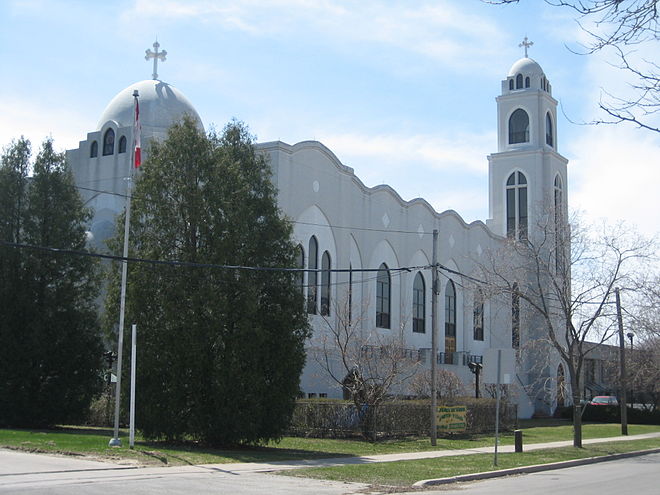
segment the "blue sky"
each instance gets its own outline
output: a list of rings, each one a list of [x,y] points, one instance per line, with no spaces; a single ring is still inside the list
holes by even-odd
[[[439,211],[454,209],[468,221],[487,219],[487,155],[496,151],[496,97],[511,65],[524,54],[518,45],[526,34],[534,43],[528,54],[540,63],[553,86],[553,96],[559,100],[558,148],[569,162],[569,202],[591,219],[626,220],[648,235],[659,231],[660,135],[627,126],[585,126],[574,123],[601,118],[596,105],[603,89],[626,91],[624,75],[610,65],[607,53],[587,57],[571,53],[585,37],[569,11],[550,7],[539,1],[523,1],[520,5],[492,6],[476,0],[397,1],[251,0],[142,0],[105,2],[42,0],[0,1],[0,146],[23,134],[36,144],[51,135],[58,149],[74,148],[94,128],[103,109],[117,92],[137,81],[151,78],[152,64],[143,58],[156,37],[169,56],[158,68],[160,78],[181,90],[196,107],[207,129],[212,125],[220,128],[233,117],[246,122],[260,141],[281,140],[291,144],[312,138],[325,144],[369,186],[387,182],[405,199],[424,197]]]

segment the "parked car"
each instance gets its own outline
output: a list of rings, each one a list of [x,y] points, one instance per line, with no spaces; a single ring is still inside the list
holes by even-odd
[[[599,406],[606,405],[612,405],[614,406],[618,405],[618,399],[614,396],[594,396],[589,403],[589,405]]]

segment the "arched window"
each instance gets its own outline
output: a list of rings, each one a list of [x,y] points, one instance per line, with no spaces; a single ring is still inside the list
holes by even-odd
[[[348,322],[350,326],[352,323],[352,314],[353,292],[353,275],[352,263],[349,264],[349,271],[348,294]]]
[[[546,113],[546,143],[550,146],[554,146],[553,131],[552,119],[550,113]]]
[[[391,280],[389,270],[386,264],[384,262],[380,267],[377,275],[376,306],[376,326],[380,328],[391,328],[390,318],[391,304]]]
[[[527,181],[525,175],[521,172],[514,172],[509,176],[506,186],[506,207],[507,223],[506,227],[507,237],[518,239],[526,239],[528,230],[527,201]]]
[[[523,109],[517,108],[512,114],[509,119],[509,144],[529,142],[529,116]]]
[[[321,274],[321,315],[328,316],[330,315],[330,298],[331,276],[331,262],[329,252],[325,251],[322,256],[321,267],[322,271]]]
[[[421,272],[417,272],[414,280],[413,287],[413,332],[420,333],[425,333],[425,283]]]
[[[90,149],[90,158],[94,158],[98,156],[98,143],[97,141],[93,141],[91,144]]]
[[[525,88],[529,88],[530,86],[530,79],[529,77],[525,77]]]
[[[518,74],[516,77],[516,89],[522,89],[523,87],[523,78],[522,74]]]
[[[114,130],[110,128],[105,132],[103,142],[103,154],[104,156],[108,155],[112,155],[114,152],[114,147],[115,135]]]
[[[445,292],[445,363],[450,364],[455,364],[454,354],[456,351],[456,293],[455,286],[452,280],[449,280],[446,285]]]
[[[555,176],[554,183],[554,203],[555,211],[558,211],[560,209],[563,202],[563,194],[562,181],[559,174]]]
[[[564,242],[565,236],[564,238],[563,208],[563,194],[562,181],[559,174],[555,176],[554,183],[554,211],[555,233],[555,262],[556,273],[559,274],[563,272],[564,266],[564,260],[566,249]]]
[[[125,136],[121,136],[118,145],[118,153],[124,153],[126,152],[127,140]]]
[[[296,249],[296,268],[304,268],[304,250],[303,246],[299,244]],[[304,292],[304,271],[296,272],[296,286],[298,287],[301,294]]]
[[[560,363],[557,370],[557,406],[562,408],[565,404],[565,399],[567,394],[566,387],[565,374],[563,364]]]
[[[473,339],[477,341],[484,341],[484,298],[483,294],[481,290],[477,290],[474,295],[473,316]]]
[[[520,345],[520,297],[518,294],[518,284],[514,282],[512,289],[512,303],[511,310],[512,332],[512,346],[514,349],[518,349]]]
[[[312,236],[309,241],[308,278],[307,312],[310,314],[317,314],[317,286],[318,274],[316,270],[318,269],[318,243],[316,237]]]
[[[509,79],[509,90],[514,90],[514,81],[513,79]]]

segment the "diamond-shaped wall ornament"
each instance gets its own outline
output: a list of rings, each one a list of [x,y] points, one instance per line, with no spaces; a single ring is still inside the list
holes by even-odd
[[[453,248],[455,244],[455,240],[452,233],[451,235],[450,233],[449,241],[450,247],[452,247]]]
[[[386,212],[382,218],[383,225],[384,225],[386,229],[388,227],[390,223],[390,219]]]
[[[422,224],[419,224],[417,231],[419,237],[421,240],[425,232],[423,227]]]
[[[483,252],[483,251],[480,245],[477,245],[476,251],[479,257],[480,256],[481,256]]]

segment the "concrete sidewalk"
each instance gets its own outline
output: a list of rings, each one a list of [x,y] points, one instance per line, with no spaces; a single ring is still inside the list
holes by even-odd
[[[376,455],[370,456],[346,457],[291,461],[279,461],[268,463],[243,463],[199,465],[203,468],[218,469],[229,472],[268,472],[313,467],[329,467],[345,465],[354,465],[422,459],[438,458],[450,456],[494,453],[494,446],[469,449],[439,450],[431,451]],[[583,445],[599,443],[656,438],[660,438],[660,432],[583,440]],[[573,441],[564,441],[530,444],[524,446],[524,451],[528,451],[573,446]],[[503,453],[514,452],[514,445],[498,446],[498,448],[498,452]]]
[[[469,449],[444,450],[351,457],[346,457],[262,463],[235,463],[164,467],[144,467],[123,465],[65,456],[52,456],[11,451],[0,451],[0,489],[9,485],[18,486],[29,480],[38,480],[59,483],[65,483],[73,479],[78,481],[125,480],[155,476],[163,477],[189,475],[196,473],[210,473],[234,475],[292,470],[309,467],[325,467],[379,463],[419,459],[439,458],[449,456],[481,454],[494,452],[494,446]],[[660,438],[660,432],[645,434],[583,440],[585,444],[653,438]],[[525,445],[524,451],[571,446],[573,441],[562,441]],[[514,445],[499,446],[498,452],[514,452]],[[40,457],[39,463],[34,462],[35,455]]]
[[[0,450],[0,493],[14,493],[20,489],[45,489],[49,487],[65,487],[76,484],[111,483],[138,483],[142,480],[155,479],[189,480],[193,479],[214,480],[250,479],[275,471],[283,471],[311,467],[326,467],[437,458],[449,456],[493,453],[494,446],[470,449],[440,450],[425,452],[413,452],[367,456],[260,463],[211,464],[192,466],[150,467],[129,466],[67,456],[54,456],[6,450]],[[660,438],[660,432],[646,434],[584,440],[584,444],[655,438]],[[525,446],[525,451],[570,446],[572,441],[530,444]],[[473,479],[514,474],[505,470],[493,472],[470,475]],[[356,490],[338,489],[337,493],[363,493],[366,485],[350,484]],[[424,486],[455,481],[468,481],[462,478],[449,480],[423,480]],[[314,485],[313,495],[331,494],[336,487],[326,492]],[[498,452],[511,452],[515,449],[511,444],[499,447]],[[538,470],[557,469],[557,466],[545,466],[534,468]],[[598,460],[608,460],[612,456],[604,456]],[[293,493],[285,490],[281,493]]]

